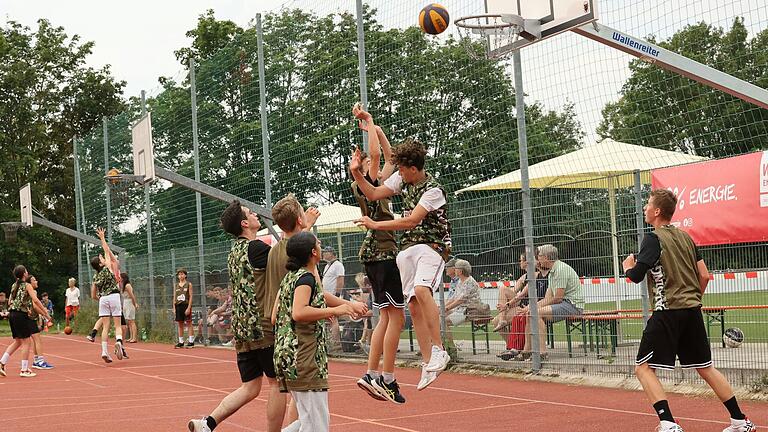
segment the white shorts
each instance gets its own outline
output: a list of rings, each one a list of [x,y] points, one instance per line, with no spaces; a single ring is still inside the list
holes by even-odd
[[[464,323],[466,319],[466,315],[465,315],[464,311],[458,311],[454,310],[446,317],[446,321],[451,325],[455,326]]]
[[[122,313],[121,301],[121,297],[119,293],[114,293],[99,298],[99,317],[120,317]]]
[[[440,254],[429,246],[424,244],[419,244],[410,247],[398,253],[396,261],[400,274],[405,302],[407,305],[415,294],[415,286],[421,286],[430,287],[433,292],[437,291],[442,281],[443,272],[445,263]]]

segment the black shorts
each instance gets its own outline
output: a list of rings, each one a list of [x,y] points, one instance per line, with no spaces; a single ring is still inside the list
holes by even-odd
[[[31,319],[26,312],[11,310],[8,317],[13,339],[25,339],[31,337],[34,329],[37,329],[37,325],[36,321]]]
[[[266,348],[253,350],[245,352],[237,353],[237,366],[243,383],[247,382],[265,375],[269,378],[276,378],[273,356],[275,347],[271,346]]]
[[[180,322],[191,322],[192,318],[191,314],[186,316],[186,310],[190,304],[186,303],[180,303],[175,305],[175,320],[173,321]]]
[[[405,304],[399,270],[394,259],[369,263],[365,263],[365,270],[371,284],[373,293],[373,307],[380,309],[391,306],[402,309],[405,308]]]
[[[658,311],[654,311],[647,324],[642,336],[636,360],[637,365],[647,363],[652,369],[674,369],[676,357],[678,358],[682,368],[705,368],[712,365],[710,345],[704,324],[700,306],[694,308]]]

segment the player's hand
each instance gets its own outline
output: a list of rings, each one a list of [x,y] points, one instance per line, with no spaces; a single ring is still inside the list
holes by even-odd
[[[335,317],[339,317],[348,315],[353,317],[354,319],[355,315],[355,312],[353,308],[350,304],[344,304],[332,308]]]
[[[362,109],[362,106],[360,102],[356,102],[352,109],[352,113],[354,117],[360,120],[368,122],[372,119],[372,115],[368,112]]]
[[[311,207],[307,209],[305,213],[308,225],[313,226],[320,216],[321,214],[318,209],[314,207]]]
[[[377,222],[372,220],[370,217],[366,216],[363,217],[358,219],[353,222],[358,226],[364,226],[369,229],[376,229],[377,223]]]
[[[356,301],[352,301],[354,302],[351,302],[351,306],[357,317],[366,315],[368,312],[368,308],[366,304],[361,302]]]
[[[100,240],[104,240],[105,238],[105,232],[104,228],[98,227],[96,230],[98,236]]]
[[[189,308],[187,308],[185,312],[185,315],[190,316],[191,314],[191,309]]]
[[[625,272],[630,269],[635,267],[636,263],[636,259],[634,255],[635,254],[631,254],[623,261],[622,265]]]
[[[349,168],[351,172],[359,172],[360,168],[361,168],[362,162],[361,153],[359,148],[355,148],[354,152],[352,154]]]

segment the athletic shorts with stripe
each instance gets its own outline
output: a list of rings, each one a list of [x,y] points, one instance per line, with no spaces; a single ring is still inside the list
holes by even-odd
[[[405,307],[405,303],[403,294],[402,283],[399,270],[394,259],[365,263],[365,270],[371,284],[373,295],[373,307],[380,309],[391,306],[402,309]]]
[[[440,254],[429,246],[424,244],[417,244],[406,249],[398,253],[396,262],[400,275],[406,305],[415,296],[415,286],[425,286],[430,287],[433,292],[437,291],[442,281],[443,272],[445,263]]]
[[[695,308],[654,311],[647,324],[642,336],[636,359],[636,365],[647,363],[652,369],[675,369],[675,359],[678,358],[682,368],[704,368],[712,366],[710,345],[704,324],[700,306]]]

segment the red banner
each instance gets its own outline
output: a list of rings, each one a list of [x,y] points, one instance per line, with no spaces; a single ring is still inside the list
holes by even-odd
[[[652,171],[652,188],[668,188],[678,196],[678,206],[671,223],[688,232],[697,245],[710,245],[762,241],[768,240],[768,151],[764,151],[725,159],[656,170]]]

